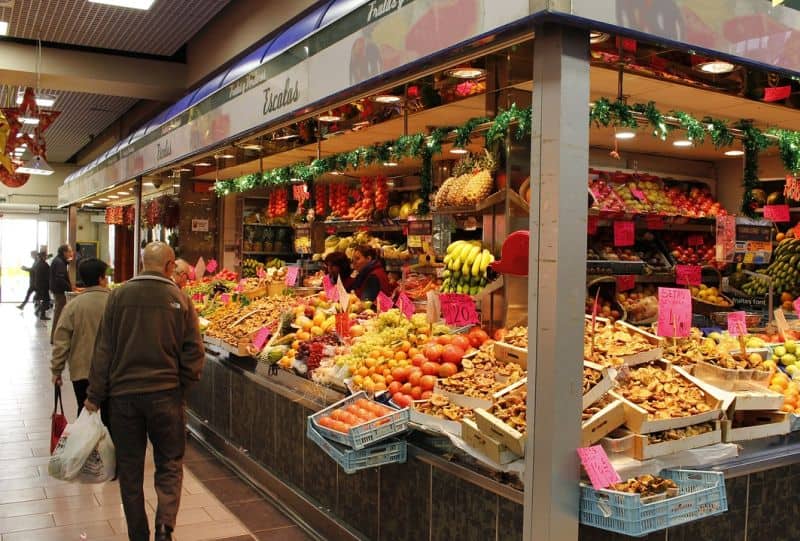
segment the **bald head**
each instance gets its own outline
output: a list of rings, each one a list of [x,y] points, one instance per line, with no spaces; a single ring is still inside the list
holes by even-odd
[[[170,277],[171,271],[170,267],[174,264],[175,256],[174,252],[170,246],[163,242],[156,241],[150,243],[145,246],[143,254],[143,265],[145,271],[153,272],[157,272],[167,277]]]

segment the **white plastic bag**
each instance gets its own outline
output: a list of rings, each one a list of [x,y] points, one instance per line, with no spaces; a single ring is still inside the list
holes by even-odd
[[[51,477],[62,480],[72,480],[78,475],[87,459],[104,435],[104,427],[98,412],[89,412],[84,408],[75,423],[68,424],[61,436],[48,464],[48,472]]]
[[[116,458],[114,446],[107,428],[102,424],[103,435],[97,444],[95,448],[89,455],[80,471],[76,480],[82,483],[101,483],[112,480],[115,476],[116,472]]]

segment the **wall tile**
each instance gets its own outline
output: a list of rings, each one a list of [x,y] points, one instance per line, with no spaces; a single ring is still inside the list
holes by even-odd
[[[229,438],[230,432],[230,386],[231,370],[227,367],[223,365],[216,365],[214,370],[213,385],[213,395],[212,399],[213,405],[211,424],[214,429],[225,438]]]
[[[430,516],[430,498],[431,466],[411,457],[406,464],[388,465],[380,467],[380,513],[379,538],[383,541],[415,541],[429,538]]]
[[[432,502],[437,502],[432,506],[431,521],[431,541],[448,541],[456,539],[463,541],[484,541],[488,539],[495,539],[498,507],[498,496],[473,484],[450,475],[436,468],[432,468]],[[470,520],[463,519],[470,516]]]
[[[250,452],[252,448],[252,433],[256,425],[255,421],[256,407],[256,388],[254,383],[237,371],[231,371],[231,437],[232,442]]]
[[[358,471],[352,474],[346,474],[338,465],[338,478],[337,515],[350,523],[350,526],[358,530],[368,539],[377,539],[379,534],[379,514],[380,502],[379,489],[380,477],[379,468],[372,468]]]
[[[251,436],[252,440],[250,453],[253,458],[270,470],[274,470],[276,456],[275,452],[276,410],[276,394],[250,380],[249,384],[255,388],[255,398],[256,406]]]
[[[274,463],[275,471],[282,476],[284,481],[289,481],[297,487],[303,487],[303,448],[306,438],[305,431],[306,411],[300,404],[280,395],[276,395],[275,406],[275,427],[273,434],[276,439]]]

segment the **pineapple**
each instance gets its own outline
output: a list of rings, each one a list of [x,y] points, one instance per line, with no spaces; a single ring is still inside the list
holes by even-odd
[[[468,204],[475,204],[491,195],[494,187],[494,183],[491,172],[496,168],[496,161],[492,155],[488,150],[484,149],[484,156],[475,160],[472,174],[466,184],[464,191],[464,197]]]
[[[434,200],[434,205],[436,208],[440,208],[448,206],[449,196],[449,192],[452,191],[452,188],[455,183],[455,177],[448,177],[443,183],[435,195]]]

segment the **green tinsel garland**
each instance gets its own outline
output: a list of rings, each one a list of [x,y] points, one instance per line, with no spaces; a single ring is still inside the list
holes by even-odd
[[[704,142],[706,133],[706,125],[705,125],[691,115],[680,111],[671,111],[669,114],[677,119],[681,127],[687,132],[687,136],[694,144],[699,145]]]
[[[760,130],[754,127],[750,121],[740,121],[737,126],[743,133],[743,145],[745,153],[744,158],[744,166],[743,185],[745,190],[742,203],[741,210],[743,214],[751,218],[756,216],[755,211],[757,203],[753,196],[753,191],[761,186],[758,176],[759,152],[768,146],[769,141]]]
[[[722,120],[705,117],[702,122],[706,125],[711,137],[713,143],[717,149],[730,146],[732,145],[735,139],[733,134],[730,130],[726,121]]]
[[[664,115],[655,107],[655,102],[651,101],[646,104],[634,104],[631,108],[638,113],[643,114],[653,129],[653,135],[664,141],[669,134],[669,127],[666,122]]]
[[[800,132],[775,129],[768,132],[771,135],[777,137],[780,156],[786,171],[794,175],[800,174]]]

